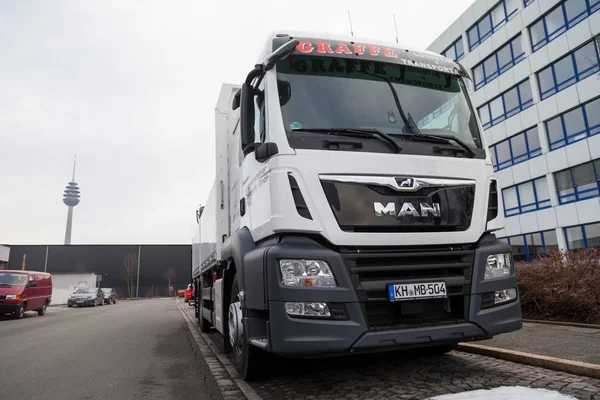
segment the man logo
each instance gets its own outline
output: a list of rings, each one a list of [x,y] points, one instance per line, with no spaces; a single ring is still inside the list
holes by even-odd
[[[412,178],[408,178],[400,182],[399,186],[401,187],[412,188],[414,183],[414,179]]]
[[[395,203],[387,203],[385,207],[381,202],[374,202],[374,208],[375,216],[380,217],[386,216],[391,217],[402,217],[406,216],[421,217],[427,217],[430,215],[434,217],[441,217],[440,203],[433,203],[430,205],[426,203],[420,203],[420,213],[412,203],[408,202],[403,203],[400,210],[396,215],[396,210]]]

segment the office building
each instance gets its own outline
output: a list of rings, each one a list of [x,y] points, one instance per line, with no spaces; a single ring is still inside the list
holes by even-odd
[[[513,247],[516,259],[526,260],[552,249],[574,249],[600,245],[600,60],[599,53],[600,19],[600,0],[478,0],[429,46],[429,50],[443,54],[460,62],[470,73],[473,104],[479,114],[484,130],[484,137],[492,153],[494,167],[503,197],[506,220],[505,229],[495,233],[500,238],[505,238]]]

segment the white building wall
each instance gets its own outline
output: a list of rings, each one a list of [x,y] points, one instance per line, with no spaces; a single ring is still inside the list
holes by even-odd
[[[53,273],[52,276],[53,287],[52,304],[67,304],[67,301],[70,295],[80,287],[97,287],[97,275],[90,273]]]
[[[538,72],[600,34],[600,13],[598,9],[536,51],[532,47],[529,28],[550,10],[565,0],[533,0],[526,5],[524,0],[477,0],[430,45],[428,49],[442,54],[459,38],[463,39],[464,57],[459,62],[473,75],[473,68],[494,53],[520,33],[525,59],[476,90],[471,84],[473,105],[478,108],[529,77],[532,91],[533,106],[485,130],[484,137],[488,146],[495,145],[532,127],[537,127],[542,155],[497,171],[497,176],[500,187],[505,188],[542,177],[546,177],[552,207],[507,217],[505,229],[495,233],[499,237],[520,237],[527,240],[527,234],[545,231],[555,232],[559,248],[567,248],[566,228],[589,224],[600,223],[600,198],[594,198],[561,205],[557,194],[554,173],[561,170],[579,165],[600,158],[600,133],[551,151],[545,122],[580,105],[600,97],[600,71],[541,101],[537,76]],[[469,49],[468,31],[495,7],[505,1],[517,6],[517,12],[501,27],[471,51]],[[588,239],[589,245],[597,245],[596,241]],[[595,0],[589,0],[588,4],[595,4]]]

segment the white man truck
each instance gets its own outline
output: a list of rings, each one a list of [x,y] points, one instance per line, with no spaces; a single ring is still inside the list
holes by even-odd
[[[469,75],[460,64],[434,53],[371,40],[348,37],[289,32],[273,34],[243,85],[223,84],[216,108],[216,179],[205,204],[196,211],[198,230],[193,242],[192,276],[195,286],[197,319],[202,331],[219,330],[242,378],[251,379],[265,374],[272,354],[290,357],[319,357],[386,350],[422,348],[424,352],[445,353],[459,342],[480,340],[522,328],[522,318],[511,248],[492,234],[504,226],[504,215],[490,155],[468,92]]]

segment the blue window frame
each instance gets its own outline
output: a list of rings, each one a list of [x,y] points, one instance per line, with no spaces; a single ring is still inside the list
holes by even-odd
[[[564,229],[566,238],[567,248],[570,250],[593,247],[600,247],[600,223],[593,223],[584,225],[569,227]]]
[[[531,4],[534,0],[524,0],[524,6],[526,7]]]
[[[495,7],[467,31],[470,51],[474,49],[482,43],[516,14],[518,10],[518,5],[516,0],[504,0]]]
[[[592,14],[596,11],[600,10],[600,0],[566,0],[556,6],[529,27],[532,47],[534,52],[543,47]]]
[[[472,69],[473,73],[475,89],[476,90],[489,83],[521,61],[525,59],[525,53],[522,44],[522,35],[520,34],[514,38],[479,64]]]
[[[505,215],[507,217],[526,213],[551,207],[550,196],[546,176],[533,180],[525,182],[520,184],[503,189],[502,191]]]
[[[487,129],[517,114],[533,105],[533,101],[530,82],[528,78],[526,80],[513,87],[487,103],[478,108],[478,111],[483,128]]]
[[[555,117],[545,123],[548,140],[551,151],[586,138],[600,133],[600,98],[596,99]]]
[[[600,197],[600,159],[592,161],[554,173],[554,177],[559,201],[560,204],[566,204],[591,198]]]
[[[542,154],[538,130],[538,127],[533,127],[510,138],[489,147],[492,154],[494,170],[496,171],[507,168],[511,166],[538,156]]]
[[[457,40],[445,50],[442,54],[446,57],[450,58],[456,61],[460,61],[464,56],[464,46],[462,36]]]
[[[513,258],[517,261],[526,261],[530,262],[535,257],[545,257],[550,252],[559,250],[557,235],[555,230],[550,230],[546,231],[538,232],[528,234],[509,237],[505,238],[507,243],[511,245],[513,253]]]
[[[541,99],[543,100],[600,71],[600,59],[597,42],[592,40],[574,51],[559,59],[537,73],[538,83]]]

